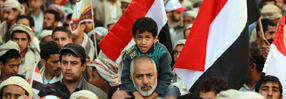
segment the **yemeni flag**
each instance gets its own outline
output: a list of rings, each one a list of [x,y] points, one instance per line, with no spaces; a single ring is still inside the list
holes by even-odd
[[[38,65],[38,61],[34,66],[34,71],[31,77],[28,82],[32,87],[33,88],[33,92],[37,94],[39,97],[43,97],[46,96],[46,93],[43,81],[42,82],[42,78],[40,74],[39,69],[37,63]]]
[[[211,76],[215,76],[221,78],[227,82],[230,88],[239,89],[243,84],[246,80],[248,72],[249,59],[248,52],[249,46],[248,25],[258,19],[260,15],[257,5],[255,0],[204,0],[195,22],[192,28],[182,51],[174,67],[174,69],[177,74],[182,80],[186,85],[187,89],[194,93],[197,89],[198,85],[202,80],[207,78]]]
[[[99,44],[100,47],[104,54],[114,61],[120,56],[121,52],[128,44],[132,39],[133,38],[132,33],[132,27],[135,21],[140,18],[143,17],[150,17],[154,20],[156,21],[158,27],[159,41],[166,46],[166,48],[170,51],[172,50],[172,46],[170,36],[169,29],[167,23],[167,18],[164,6],[164,4],[163,0],[132,0],[132,1],[122,16],[114,26]]]
[[[75,33],[77,30],[80,24],[80,23],[88,21],[93,21],[93,11],[92,4],[90,0],[77,0],[76,4],[74,8],[74,13],[73,11],[72,16],[69,27],[72,33]]]
[[[285,18],[286,17],[282,16],[281,20],[274,38],[274,40],[270,46],[270,51],[267,57],[267,59],[264,66],[263,73],[264,71],[266,75],[271,75],[275,76],[279,79],[281,83],[283,88],[283,90],[286,90],[286,85],[284,85],[282,84],[286,84],[286,71],[285,73],[286,67],[286,52],[284,42],[284,26]],[[282,95],[285,96],[282,98],[285,99],[284,97],[286,96],[286,92],[285,91],[283,91]]]

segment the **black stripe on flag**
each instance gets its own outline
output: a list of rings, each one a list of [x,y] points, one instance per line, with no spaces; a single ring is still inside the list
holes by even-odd
[[[170,53],[172,50],[172,44],[169,30],[168,23],[167,21],[166,23],[162,28],[160,31],[158,38],[160,43],[162,43],[164,46],[165,44],[165,46],[168,50]]]
[[[42,97],[46,96],[46,92],[45,89],[44,84],[34,80],[32,86],[32,88],[37,90],[40,92],[36,94],[38,94],[38,96]]]

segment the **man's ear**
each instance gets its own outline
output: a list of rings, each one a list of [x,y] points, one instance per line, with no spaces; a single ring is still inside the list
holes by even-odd
[[[250,70],[248,71],[252,71],[256,70],[256,64],[254,63],[253,62],[250,66]]]
[[[1,61],[0,64],[0,68],[2,69],[4,65]]]
[[[60,21],[55,21],[54,23],[54,27],[57,27],[59,22]]]
[[[41,62],[44,67],[46,63],[47,62],[43,59],[41,59]]]
[[[281,93],[280,99],[284,98],[283,97],[283,95]]]
[[[82,71],[84,71],[87,65],[86,61],[85,63],[83,63],[82,67]]]
[[[158,38],[158,36],[155,36],[154,41],[154,43],[157,42]]]

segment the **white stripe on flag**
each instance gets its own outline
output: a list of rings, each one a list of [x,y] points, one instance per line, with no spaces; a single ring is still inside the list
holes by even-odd
[[[211,66],[212,66],[215,61],[235,42],[240,35],[243,30],[244,29],[247,22],[247,4],[246,0],[228,0],[224,6],[214,20],[210,25],[208,38],[207,47],[206,60],[205,67],[205,71]],[[189,90],[192,86],[196,81],[196,80],[204,73],[200,71],[196,71],[180,69],[175,68],[174,70],[176,71],[183,81],[186,85],[187,90],[188,88]]]
[[[163,0],[155,0],[155,1],[151,7],[146,15],[146,17],[150,17],[157,23],[158,29],[158,36],[161,30],[163,26],[164,28],[164,26],[167,22],[167,18],[166,14]]]
[[[284,96],[283,99],[286,99],[285,97],[286,95],[286,91],[284,91],[286,88],[286,71],[285,73],[286,67],[286,58],[277,48],[274,44],[271,44],[270,49],[270,51],[267,57],[267,59],[264,66],[263,73],[264,71],[266,75],[270,75],[275,76],[278,78],[279,78],[280,81],[284,90],[283,91],[282,95]]]

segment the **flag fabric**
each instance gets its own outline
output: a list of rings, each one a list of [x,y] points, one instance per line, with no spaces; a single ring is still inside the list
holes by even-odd
[[[286,52],[284,42],[284,28],[285,16],[282,16],[281,20],[274,38],[274,40],[270,46],[270,50],[268,56],[267,54],[267,59],[265,63],[263,71],[265,74],[266,75],[270,75],[275,76],[280,79],[281,84],[282,84],[286,84],[286,71],[285,73],[286,67]],[[282,89],[285,90],[286,90],[286,86],[284,85],[284,86],[282,85]],[[282,94],[284,97],[286,94],[286,93],[284,90]],[[286,99],[286,98],[283,97],[283,99]]]
[[[32,87],[33,88],[33,92],[37,94],[39,97],[43,97],[47,95],[46,94],[44,83],[43,83],[41,75],[37,64],[39,64],[37,63],[39,62],[35,63],[34,67],[34,71],[31,77],[28,82]]]
[[[253,22],[259,18],[260,14],[255,0],[204,0],[197,17],[195,22],[190,32],[185,45],[174,67],[175,71],[185,84],[187,89],[188,89],[192,92],[196,91],[199,84],[201,80],[205,79],[211,76],[215,76],[223,79],[228,83],[230,88],[238,89],[242,86],[246,79],[248,72],[249,58],[248,54],[249,44],[248,28],[248,24]]]
[[[104,54],[112,60],[115,61],[120,56],[121,52],[128,44],[132,39],[132,27],[135,21],[140,18],[143,17],[151,17],[156,22],[158,27],[159,41],[161,41],[162,39],[163,44],[167,47],[170,52],[172,48],[169,30],[167,26],[167,18],[164,6],[164,2],[161,0],[132,0],[132,1],[122,16],[117,22],[114,26],[99,44],[100,47]],[[164,36],[165,37],[160,37],[160,36]]]
[[[92,5],[90,1],[91,0],[78,0],[76,3],[75,7],[74,8],[74,13],[73,11],[72,16],[69,27],[72,33],[75,33],[77,30],[80,24],[81,23],[87,21],[93,21],[93,10]]]

